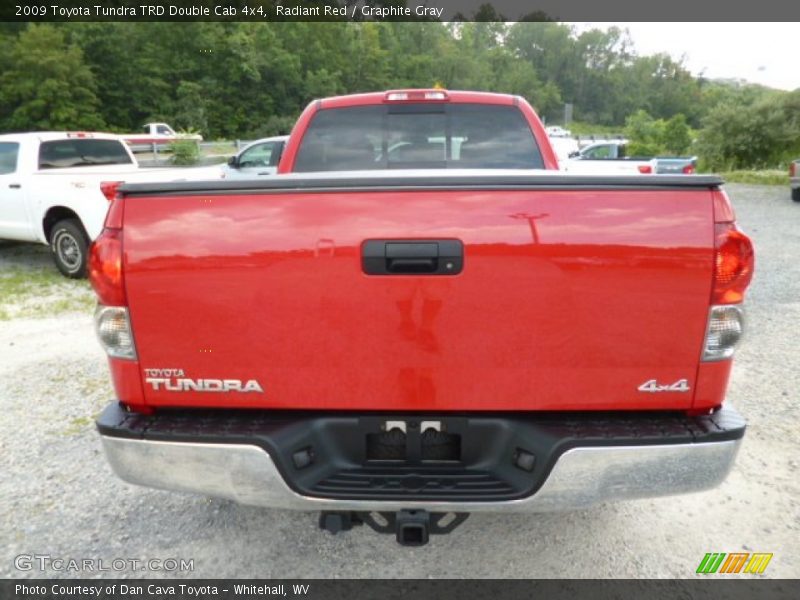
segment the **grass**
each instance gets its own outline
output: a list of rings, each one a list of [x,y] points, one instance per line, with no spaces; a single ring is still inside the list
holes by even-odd
[[[206,145],[202,146],[201,151],[204,156],[218,155],[221,154],[232,155],[237,152],[235,141],[217,141],[215,142],[210,142]],[[240,147],[243,148],[244,144]]]
[[[87,281],[67,279],[60,274],[50,258],[48,247],[26,244],[0,247],[0,321],[18,318],[35,318],[50,317],[72,312],[91,312],[95,305],[95,297]]]
[[[756,184],[763,185],[775,185],[788,186],[790,182],[787,172],[783,170],[778,170],[766,169],[764,170],[738,170],[719,173],[722,178],[728,183]]]

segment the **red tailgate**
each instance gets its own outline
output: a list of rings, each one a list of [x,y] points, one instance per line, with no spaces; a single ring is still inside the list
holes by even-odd
[[[340,191],[137,197],[126,198],[124,233],[126,287],[141,371],[175,369],[191,380],[256,381],[263,392],[171,390],[145,382],[145,401],[153,405],[385,410],[524,410],[690,408],[707,317],[712,277],[713,216],[709,189],[502,190],[446,191]],[[460,239],[464,244],[464,269],[459,275],[365,275],[361,263],[361,245],[369,239]],[[668,384],[687,379],[689,392],[645,393],[637,388],[650,380]]]

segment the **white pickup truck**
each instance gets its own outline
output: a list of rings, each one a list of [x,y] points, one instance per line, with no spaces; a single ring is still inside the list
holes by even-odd
[[[34,242],[49,244],[57,267],[66,277],[79,278],[86,275],[87,247],[101,232],[110,200],[114,197],[117,186],[123,182],[168,181],[210,179],[221,178],[219,168],[163,169],[140,169],[130,149],[118,136],[98,133],[38,132],[0,135],[0,239]]]
[[[142,128],[142,132],[133,134],[123,134],[121,137],[131,148],[133,152],[146,152],[152,150],[154,145],[161,148],[174,142],[184,140],[190,140],[200,143],[203,139],[202,135],[196,134],[176,133],[172,127],[165,123],[147,123]]]

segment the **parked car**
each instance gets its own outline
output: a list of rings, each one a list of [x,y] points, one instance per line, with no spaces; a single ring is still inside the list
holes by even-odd
[[[257,140],[244,148],[236,155],[230,158],[223,168],[223,179],[243,179],[276,174],[277,166],[283,151],[288,136],[277,136]]]
[[[550,137],[550,143],[560,163],[569,160],[571,156],[574,156],[579,150],[578,142],[574,138],[568,137]]]
[[[656,157],[656,174],[692,174],[696,172],[697,166],[697,156],[690,157]]]
[[[38,242],[50,245],[56,265],[64,276],[76,278],[85,276],[88,244],[101,233],[109,202],[121,180],[130,181],[220,178],[218,169],[140,169],[128,146],[117,135],[80,132],[40,132],[0,135],[0,239]]]
[[[547,135],[551,138],[567,138],[572,136],[571,131],[559,126],[547,126],[546,131]]]
[[[741,307],[754,267],[751,241],[738,228],[721,180],[712,176],[574,176],[562,173],[541,122],[525,99],[509,95],[437,90],[400,90],[318,100],[302,113],[286,146],[275,177],[238,181],[125,184],[109,210],[104,232],[92,246],[91,280],[100,304],[95,317],[100,342],[108,355],[117,398],[96,421],[107,457],[116,474],[131,483],[227,498],[252,505],[322,512],[319,526],[335,534],[363,522],[407,545],[424,545],[432,534],[449,533],[473,511],[528,512],[574,509],[605,501],[691,492],[717,486],[731,469],[745,429],[743,418],[724,400],[734,352],[743,327]]]
[[[791,192],[791,197],[793,201],[800,202],[800,158],[790,163],[789,171]]]
[[[567,159],[561,163],[561,167],[565,172],[577,174],[610,175],[618,174],[622,175],[651,174],[656,173],[656,160],[652,157],[645,157],[629,156],[627,152],[627,143],[612,141],[604,141],[591,144],[571,153]]]
[[[198,134],[192,134],[176,133],[172,127],[165,123],[147,123],[142,128],[141,133],[129,134],[124,134],[121,136],[134,152],[147,152],[152,150],[154,146],[157,148],[163,148],[177,141],[188,140],[194,141],[199,143],[203,140],[202,136]]]
[[[624,140],[605,140],[590,144],[572,153],[568,160],[563,163],[562,167],[566,172],[598,174],[609,173],[672,174],[693,174],[696,169],[697,157],[664,157],[630,156],[628,152],[628,142]]]

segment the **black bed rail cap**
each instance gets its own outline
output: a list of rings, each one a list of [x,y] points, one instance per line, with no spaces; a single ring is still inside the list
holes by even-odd
[[[467,172],[455,171],[428,173],[374,172],[358,172],[268,175],[258,179],[246,180],[230,180],[176,181],[145,183],[126,183],[120,186],[118,191],[127,196],[185,194],[194,195],[203,194],[216,195],[228,193],[265,193],[291,191],[323,192],[328,191],[406,190],[491,189],[660,189],[664,188],[713,189],[723,185],[723,180],[717,175],[640,175],[616,176],[575,175],[549,172],[531,173],[507,172]]]

